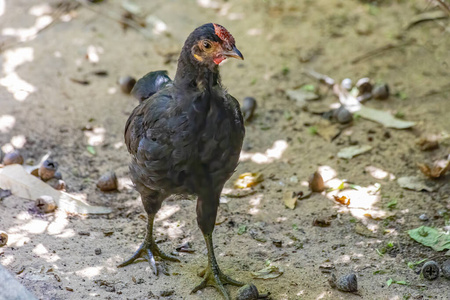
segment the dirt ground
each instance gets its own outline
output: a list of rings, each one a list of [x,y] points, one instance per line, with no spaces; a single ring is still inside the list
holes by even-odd
[[[436,10],[426,1],[340,1],[336,0],[302,1],[225,0],[153,1],[135,0],[126,5],[144,19],[148,16],[153,27],[124,30],[117,20],[123,12],[124,1],[109,0],[96,4],[84,4],[64,12],[59,0],[0,0],[0,52],[2,70],[0,74],[0,145],[5,153],[18,148],[28,163],[37,162],[47,152],[58,164],[69,193],[85,195],[90,204],[111,207],[113,212],[107,215],[76,215],[59,210],[50,214],[38,213],[32,201],[13,196],[0,200],[0,229],[9,234],[8,244],[0,250],[0,263],[17,276],[18,280],[40,299],[221,299],[212,287],[191,295],[190,290],[202,280],[196,274],[206,263],[206,247],[196,223],[195,200],[177,197],[166,201],[156,220],[156,234],[160,247],[168,252],[189,241],[195,253],[180,253],[181,263],[160,264],[166,275],[153,276],[148,263],[142,262],[119,269],[115,267],[135,251],[144,238],[146,218],[139,196],[127,181],[130,157],[123,142],[124,124],[138,101],[121,92],[117,82],[120,76],[131,75],[137,78],[153,70],[167,69],[173,79],[179,51],[189,33],[199,25],[209,22],[223,24],[233,35],[246,60],[225,62],[221,68],[222,82],[239,101],[250,95],[258,102],[255,118],[247,126],[242,158],[236,173],[226,185],[214,235],[219,264],[225,272],[242,281],[254,283],[261,292],[270,292],[273,299],[450,299],[449,281],[442,277],[434,281],[423,280],[417,273],[421,265],[411,269],[406,264],[424,259],[445,260],[445,251],[437,252],[412,240],[406,231],[424,225],[440,228],[448,227],[450,204],[450,174],[434,181],[438,188],[432,192],[407,190],[400,187],[396,179],[407,175],[425,178],[416,163],[429,163],[449,156],[450,112],[450,24],[448,18],[408,25],[419,14]],[[314,132],[322,116],[313,112],[339,102],[330,89],[305,74],[304,69],[312,69],[337,79],[370,77],[373,82],[387,82],[392,95],[386,100],[369,100],[366,106],[389,112],[417,124],[411,129],[393,129],[358,117],[330,142]],[[285,208],[283,194],[308,190],[304,183],[319,168],[329,184],[346,180],[346,190],[317,193],[297,202],[296,209]],[[286,91],[306,84],[314,85],[321,97],[304,110],[286,96]],[[338,275],[356,273],[359,294],[345,293],[331,288],[328,282],[331,271]],[[119,192],[105,193],[96,188],[97,179],[108,170],[114,170],[122,183]],[[249,190],[237,191],[232,183],[244,172],[261,172],[265,180]],[[337,152],[352,145],[370,145],[372,150],[351,159],[338,158]],[[272,264],[285,271],[280,277],[266,280],[252,278],[252,273]],[[439,149],[422,152],[416,141],[424,135],[438,137]],[[335,193],[352,199],[348,207],[332,200]],[[331,221],[328,227],[317,226],[317,220]],[[95,148],[95,155],[86,150],[89,144]],[[238,288],[228,287],[234,298]],[[387,284],[390,279],[404,284]]]

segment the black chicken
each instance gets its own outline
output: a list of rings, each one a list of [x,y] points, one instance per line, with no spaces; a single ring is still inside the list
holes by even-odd
[[[239,104],[221,85],[218,65],[228,57],[243,59],[242,55],[235,45],[235,41],[231,34],[221,25],[209,23],[199,27],[190,34],[182,49],[173,83],[164,71],[151,72],[138,81],[132,93],[142,102],[134,110],[126,123],[125,134],[125,141],[132,158],[130,168],[132,179],[141,195],[143,204],[148,216],[147,234],[143,243],[131,258],[119,265],[119,267],[127,266],[139,258],[147,259],[157,276],[155,257],[178,262],[178,259],[161,251],[156,244],[153,237],[153,221],[164,199],[173,194],[194,194],[198,196],[197,205],[197,222],[204,236],[208,252],[208,265],[204,272],[204,280],[191,291],[195,292],[207,286],[214,286],[227,299],[231,299],[223,284],[230,284],[238,286],[244,285],[223,274],[218,266],[214,253],[212,235],[215,223],[220,194],[225,183],[233,173],[238,163],[244,135],[244,126]]]

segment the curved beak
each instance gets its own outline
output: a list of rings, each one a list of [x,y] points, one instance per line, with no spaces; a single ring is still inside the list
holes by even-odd
[[[230,51],[224,51],[222,54],[227,57],[230,57],[242,60],[244,60],[244,58],[242,54],[236,47],[237,46],[233,46],[232,50]]]

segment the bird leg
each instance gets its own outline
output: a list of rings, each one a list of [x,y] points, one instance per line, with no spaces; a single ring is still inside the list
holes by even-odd
[[[214,228],[218,204],[218,196],[216,201],[204,201],[199,196],[197,204],[197,221],[199,226],[203,233],[207,248],[208,256],[208,265],[204,271],[200,275],[204,277],[203,281],[190,292],[194,293],[208,286],[215,287],[223,296],[227,300],[232,300],[224,285],[229,284],[237,286],[242,286],[245,284],[237,281],[222,273],[219,267],[215,257],[212,238],[212,233]]]
[[[204,277],[203,281],[193,289],[191,293],[194,293],[208,286],[214,287],[223,295],[226,300],[232,300],[228,292],[223,285],[230,284],[236,286],[243,286],[244,283],[235,280],[224,274],[220,269],[216,260],[213,247],[212,238],[212,234],[204,234],[205,241],[207,246],[208,254],[208,265],[205,270],[202,271],[200,275]]]
[[[143,243],[141,245],[131,258],[120,264],[116,267],[123,267],[128,265],[134,262],[139,258],[143,258],[149,262],[152,269],[155,275],[158,275],[158,270],[156,266],[155,257],[159,257],[160,259],[179,262],[179,259],[171,255],[166,254],[162,251],[159,248],[155,242],[153,236],[153,225],[155,214],[148,214],[148,219],[146,236]]]

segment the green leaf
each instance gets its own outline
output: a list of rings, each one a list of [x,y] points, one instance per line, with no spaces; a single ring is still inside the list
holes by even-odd
[[[378,249],[375,249],[377,253],[380,257],[383,257],[384,255],[384,253],[381,253],[383,252]]]
[[[390,209],[394,209],[396,207],[397,203],[397,199],[393,199],[393,200],[387,203],[387,208]]]
[[[404,113],[400,111],[399,111],[397,112],[396,112],[394,116],[397,118],[403,119],[405,117],[405,113]]]
[[[388,279],[386,283],[388,287],[395,281],[391,278],[389,279]]]
[[[244,234],[247,230],[247,226],[245,225],[240,225],[238,229],[238,235],[240,235]]]
[[[419,261],[412,262],[408,262],[407,265],[410,269],[413,269],[418,265],[428,260],[429,259],[424,258],[426,259],[423,259]]]
[[[86,149],[90,154],[95,155],[96,155],[96,151],[94,147],[90,145],[86,147]]]
[[[317,127],[315,126],[312,126],[308,127],[308,132],[312,135],[316,135],[317,133]]]
[[[312,92],[315,92],[316,89],[314,85],[310,84],[305,84],[307,85],[303,85],[301,88],[301,89]]]
[[[415,229],[409,230],[408,233],[411,238],[420,243],[431,248],[436,251],[442,251],[446,249],[450,249],[450,233],[441,231],[437,229],[430,227],[422,226]]]

